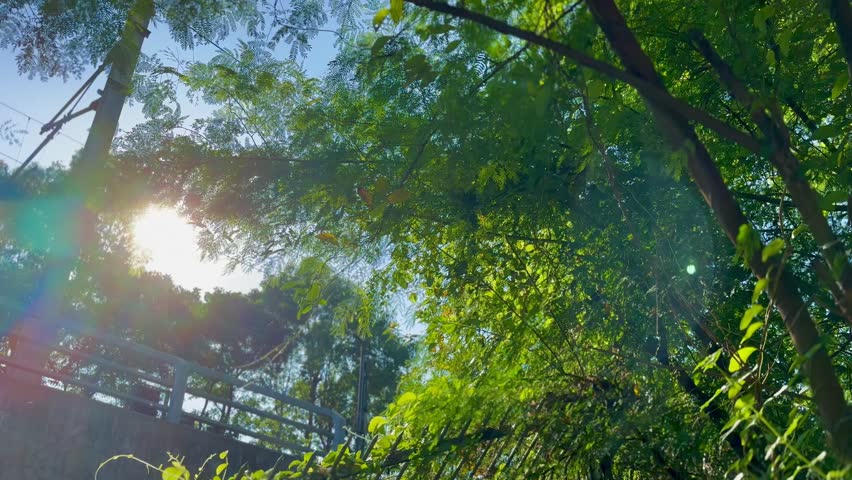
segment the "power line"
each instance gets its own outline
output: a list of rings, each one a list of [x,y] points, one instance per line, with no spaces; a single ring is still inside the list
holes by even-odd
[[[18,164],[22,163],[20,160],[16,159],[9,155],[1,151],[0,150],[0,155],[8,159],[16,164]]]
[[[19,141],[19,146],[18,151],[15,158],[19,160],[23,149],[24,143],[26,139],[29,134],[29,130],[30,124],[32,120],[30,117],[27,117],[27,122],[24,128],[24,135],[20,142]]]
[[[41,121],[38,119],[0,100],[0,105],[9,109],[41,125],[45,125],[45,122]],[[82,146],[83,142],[62,132],[59,132],[59,136],[60,135]]]

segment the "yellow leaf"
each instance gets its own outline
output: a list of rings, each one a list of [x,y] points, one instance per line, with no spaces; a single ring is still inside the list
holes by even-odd
[[[411,197],[411,193],[404,189],[397,189],[388,196],[388,202],[391,204],[397,204],[402,203],[406,201]]]
[[[403,0],[390,0],[390,13],[391,17],[395,23],[399,23],[402,18],[403,14],[403,7],[404,5]]]
[[[370,191],[363,187],[358,187],[357,192],[362,201],[369,207],[372,207],[373,203],[373,195]]]
[[[322,232],[317,235],[318,239],[324,242],[329,243],[336,245],[340,244],[337,238],[337,237],[333,234],[329,232]]]
[[[378,29],[382,24],[390,12],[390,9],[384,8],[377,12],[373,19],[373,26]]]
[[[379,177],[374,186],[374,192],[381,195],[389,190],[390,185],[387,179],[383,177]]]

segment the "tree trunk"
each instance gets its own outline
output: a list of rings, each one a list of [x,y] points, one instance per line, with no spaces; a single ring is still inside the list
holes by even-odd
[[[791,151],[788,131],[779,108],[770,109],[774,112],[771,116],[762,108],[755,108],[753,97],[744,83],[736,77],[732,69],[719,55],[700,31],[693,31],[690,36],[697,49],[718,74],[721,83],[742,106],[751,113],[751,118],[763,133],[772,149],[768,156],[770,161],[776,168],[780,174],[798,211],[819,246],[831,274],[828,279],[828,286],[835,298],[835,303],[852,326],[852,269],[849,265],[844,246],[834,234],[822,212],[819,199],[804,176],[799,159]]]
[[[758,241],[753,253],[745,259],[757,277],[766,278],[773,266],[772,282],[768,290],[800,355],[806,356],[803,366],[804,373],[810,384],[814,399],[835,451],[846,460],[852,459],[852,420],[850,410],[826,349],[822,344],[816,326],[798,292],[791,274],[780,269],[780,265],[761,261],[762,246]],[[740,227],[749,223],[721,176],[704,145],[700,142],[691,125],[679,114],[645,98],[664,135],[675,150],[685,149],[688,159],[687,164],[690,174],[730,240],[736,246]],[[612,0],[590,0],[586,3],[610,44],[629,72],[664,88],[649,57],[645,53]]]
[[[830,16],[835,24],[836,29],[840,42],[842,51],[846,59],[848,67],[848,74],[852,80],[852,8],[850,0],[827,0],[828,8]]]

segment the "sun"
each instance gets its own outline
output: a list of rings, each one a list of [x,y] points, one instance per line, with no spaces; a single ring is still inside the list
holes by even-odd
[[[246,270],[228,271],[226,260],[203,260],[198,244],[198,230],[188,222],[176,209],[154,205],[149,207],[134,220],[132,225],[133,245],[137,252],[138,258],[143,264],[145,270],[163,273],[171,277],[174,283],[189,290],[198,289],[204,292],[209,292],[216,288],[222,288],[230,291],[247,292],[259,285],[264,273],[254,269]]]
[[[187,223],[186,219],[174,209],[156,206],[152,206],[147,209],[133,221],[133,237],[134,245],[144,257],[148,258],[150,262],[162,263],[163,260],[174,259],[178,250],[187,243],[192,243],[194,248],[197,239],[197,235],[192,226]]]
[[[262,278],[262,273],[255,271],[241,271],[227,272],[225,261],[203,261],[198,244],[198,231],[176,209],[159,206],[150,206],[132,222],[132,232],[133,244],[146,270],[159,272],[170,276],[175,284],[191,290],[197,288],[203,291],[211,291],[215,288],[223,288],[233,291],[247,291],[257,286]]]
[[[198,236],[194,227],[187,222],[186,218],[179,214],[175,209],[158,206],[150,206],[133,221],[132,229],[134,246],[146,269],[170,275],[177,284],[195,284],[209,265],[202,264],[197,242]]]

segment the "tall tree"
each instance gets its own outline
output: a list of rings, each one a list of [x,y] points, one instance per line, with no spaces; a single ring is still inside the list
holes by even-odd
[[[196,122],[190,135],[180,132],[180,118],[156,118],[125,137],[115,163],[117,174],[144,181],[155,198],[176,203],[206,231],[205,248],[249,262],[273,260],[299,246],[324,255],[346,255],[379,265],[370,288],[412,292],[429,351],[408,378],[405,391],[390,408],[377,453],[398,449],[420,452],[419,474],[441,475],[442,466],[430,453],[448,428],[498,428],[534,453],[524,466],[527,475],[589,475],[596,478],[724,476],[728,471],[757,476],[795,475],[803,468],[818,476],[848,465],[850,442],[849,260],[850,109],[847,65],[836,4],[727,2],[510,2],[394,0],[374,17],[375,31],[344,47],[325,81],[309,80],[259,44],[247,44],[206,64],[161,66],[151,78],[183,84],[221,108],[214,117]],[[155,108],[163,97],[146,97]]]

